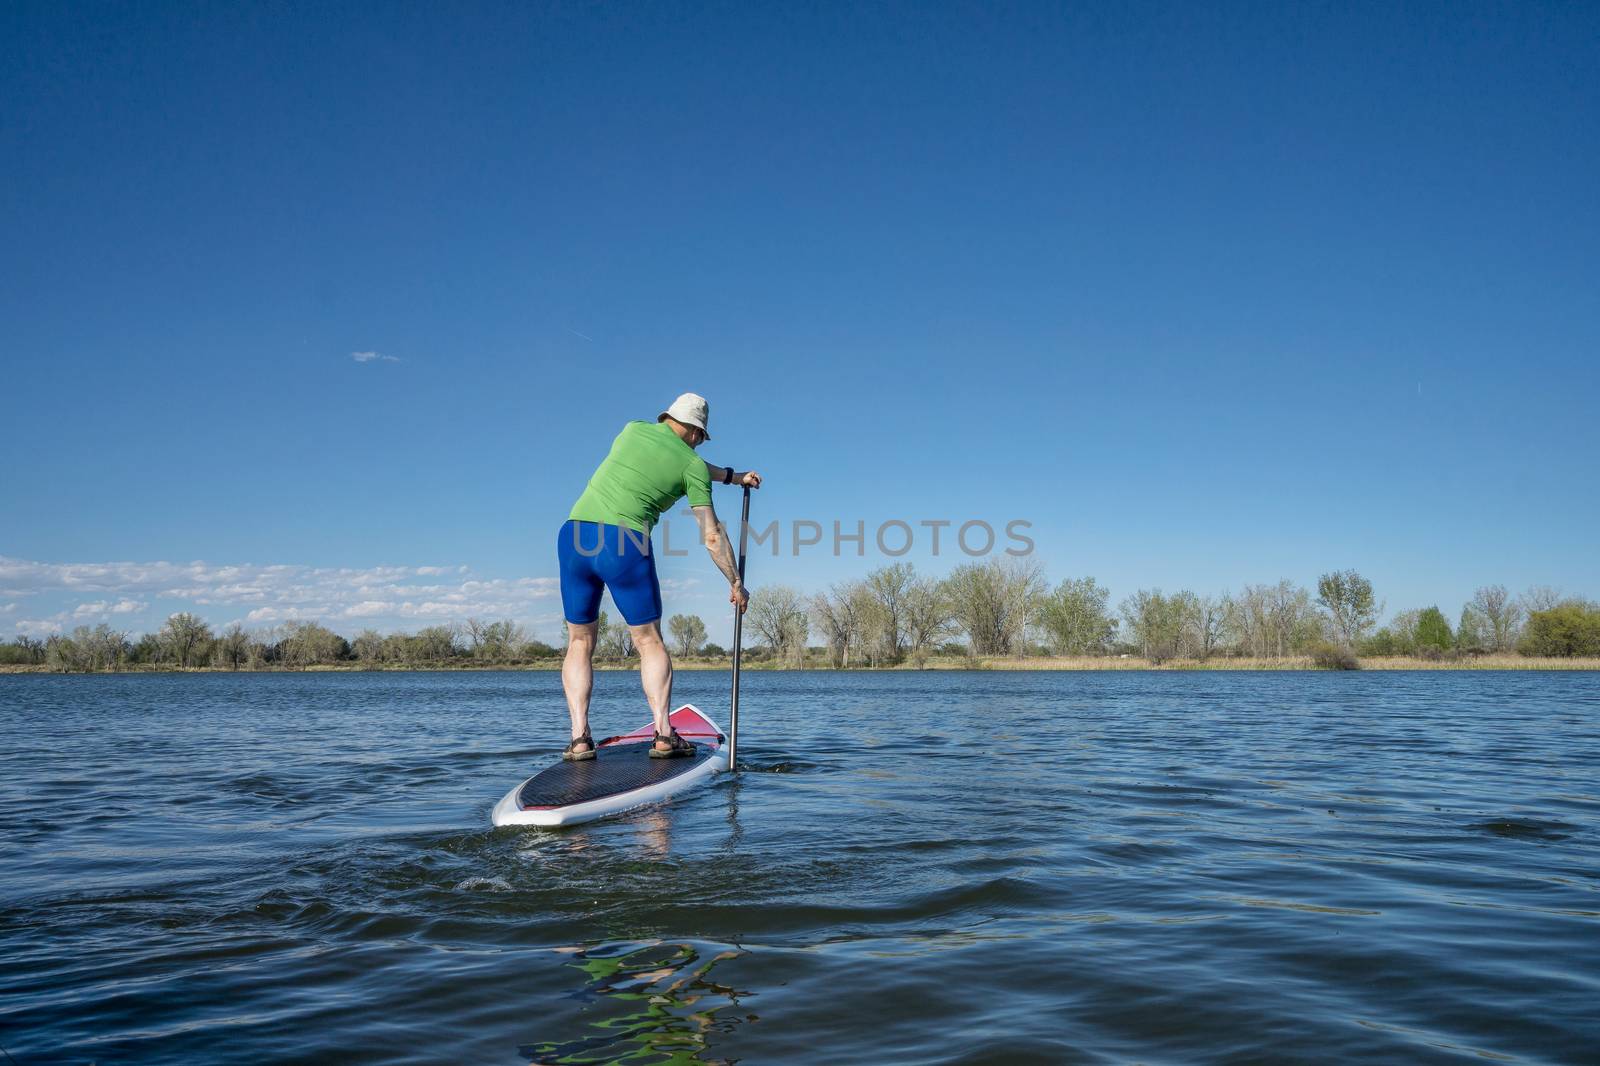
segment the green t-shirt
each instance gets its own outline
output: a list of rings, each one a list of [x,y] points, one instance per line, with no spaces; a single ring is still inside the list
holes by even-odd
[[[590,478],[586,488],[570,512],[569,519],[620,525],[648,535],[660,514],[686,495],[691,506],[711,505],[710,479],[704,462],[667,424],[633,421],[626,424],[614,440],[608,455]]]

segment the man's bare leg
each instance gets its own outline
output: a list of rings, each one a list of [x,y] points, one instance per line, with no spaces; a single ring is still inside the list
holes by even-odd
[[[572,739],[576,740],[588,732],[588,712],[593,686],[593,655],[595,650],[598,622],[583,625],[568,623],[569,636],[567,649],[562,668],[562,682],[569,709]]]
[[[670,719],[673,673],[671,659],[661,634],[659,620],[642,625],[629,627],[635,648],[640,658],[640,673],[643,690],[653,716],[655,732],[664,736],[670,734]]]

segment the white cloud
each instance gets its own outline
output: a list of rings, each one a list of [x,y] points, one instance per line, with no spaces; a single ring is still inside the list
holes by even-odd
[[[59,622],[48,620],[19,620],[15,625],[15,630],[20,634],[32,636],[43,636],[60,633],[62,628]]]
[[[0,614],[8,614],[13,612],[18,608],[19,604],[13,602],[1,605],[0,606]]]
[[[368,363],[377,361],[400,362],[400,357],[384,354],[374,351],[360,351],[351,353],[351,358],[358,363]]]
[[[72,612],[72,617],[76,619],[136,613],[147,607],[148,603],[127,599],[122,599],[114,603],[107,601],[86,602],[78,605]]]
[[[528,619],[558,595],[559,585],[554,577],[475,578],[466,566],[382,566],[363,568],[322,568],[288,564],[229,564],[152,562],[46,563],[0,556],[0,584],[17,587],[14,595],[40,597],[61,609],[51,624],[59,632],[59,622],[142,612],[155,600],[163,600],[162,610],[194,609],[201,615],[234,618],[246,607],[245,620],[255,625],[304,618],[342,629],[340,622],[389,628],[460,621],[470,617]]]

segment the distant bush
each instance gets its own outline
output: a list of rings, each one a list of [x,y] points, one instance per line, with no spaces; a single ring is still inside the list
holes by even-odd
[[[30,650],[13,643],[0,643],[0,665],[23,665],[32,664],[35,660]]]
[[[1546,610],[1533,611],[1529,615],[1519,649],[1524,655],[1563,657],[1600,655],[1600,605],[1574,600],[1565,602]]]
[[[144,634],[134,646],[129,656],[129,661],[138,664],[153,664],[160,663],[163,658],[163,650],[161,641],[153,634]]]
[[[719,645],[714,643],[706,643],[700,650],[700,655],[710,658],[719,658],[726,657],[728,653],[726,649]]]
[[[310,665],[331,663],[351,658],[351,645],[340,635],[315,622],[292,620],[284,624],[282,637],[277,646],[278,661],[290,666],[300,668]]]
[[[1326,641],[1316,641],[1308,644],[1305,649],[1315,666],[1320,669],[1339,670],[1356,670],[1360,668],[1357,658],[1350,650]]]
[[[1422,654],[1425,649],[1432,648],[1441,652],[1451,649],[1454,644],[1454,634],[1448,621],[1438,607],[1434,606],[1422,610],[1417,619],[1415,637],[1418,655]]]
[[[1375,657],[1391,657],[1406,654],[1409,649],[1401,639],[1389,628],[1385,627],[1380,629],[1372,636],[1362,641],[1359,646],[1359,652],[1362,656]]]

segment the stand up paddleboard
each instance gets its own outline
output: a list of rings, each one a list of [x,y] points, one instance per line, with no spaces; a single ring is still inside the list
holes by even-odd
[[[715,723],[696,707],[685,704],[669,716],[677,733],[694,744],[695,755],[663,759],[649,756],[655,729],[652,722],[628,734],[609,738],[596,745],[596,759],[574,762],[561,761],[512,788],[495,806],[492,817],[494,826],[527,825],[554,827],[580,823],[658,801],[699,784],[728,767],[726,739]]]
[[[561,761],[512,788],[493,808],[492,821],[495,826],[526,825],[550,827],[573,825],[659,801],[704,782],[719,771],[733,768],[737,744],[742,636],[742,614],[734,610],[731,680],[731,732],[726,737],[708,716],[688,703],[669,714],[672,729],[695,746],[694,755],[660,759],[648,755],[655,735],[653,721],[628,734],[608,738],[596,746],[596,759],[573,762]],[[737,569],[742,584],[745,574],[750,488],[744,487]]]

